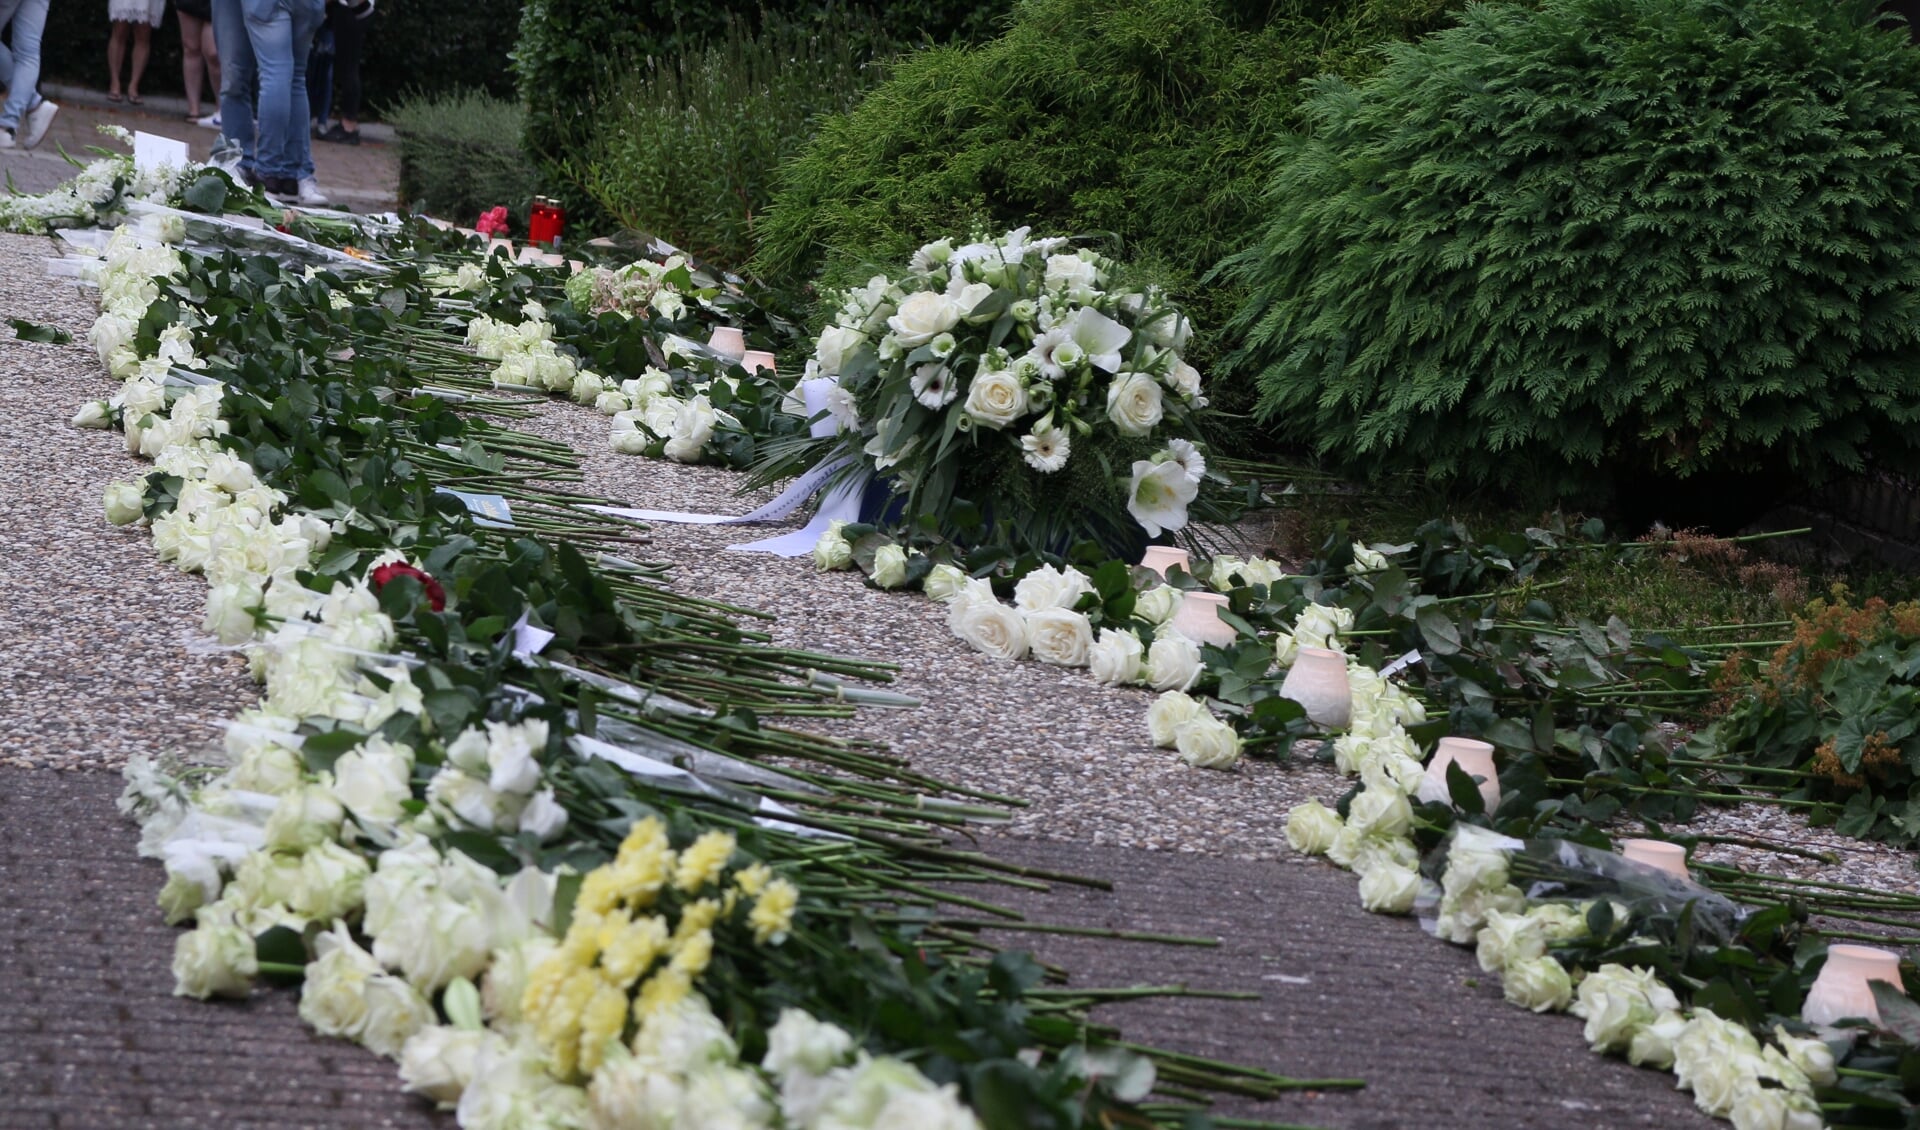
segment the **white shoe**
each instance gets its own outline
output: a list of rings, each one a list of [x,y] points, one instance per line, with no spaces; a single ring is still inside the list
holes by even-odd
[[[326,204],[330,199],[322,193],[315,178],[309,177],[301,179],[298,183],[298,193],[297,200],[300,205],[314,206]]]
[[[33,148],[43,140],[60,108],[57,103],[43,99],[29,111],[24,122],[24,136],[21,143],[27,148]]]
[[[200,126],[217,130],[221,128],[221,118],[219,112],[218,112],[196,119],[195,124]]]
[[[0,149],[10,149],[15,148],[15,137],[13,129],[0,128]]]

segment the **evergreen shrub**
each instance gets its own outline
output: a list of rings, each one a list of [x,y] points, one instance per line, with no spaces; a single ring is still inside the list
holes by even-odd
[[[1279,144],[1262,240],[1231,266],[1251,295],[1237,318],[1242,367],[1257,370],[1262,413],[1281,432],[1355,469],[1411,468],[1466,482],[1578,488],[1604,473],[1641,477],[1788,469],[1800,476],[1859,466],[1871,453],[1912,455],[1920,393],[1920,57],[1902,32],[1874,29],[1869,6],[1829,0],[1549,0],[1537,11],[1496,4],[1470,8],[1460,27],[1391,50],[1384,70],[1362,85],[1324,80],[1306,106],[1309,128]]]
[[[1362,73],[1376,64],[1372,46],[1384,38],[1414,34],[1441,23],[1451,0],[1332,0],[1265,3],[1242,0],[1020,0],[1007,34],[983,46],[928,49],[905,60],[850,113],[826,121],[805,153],[787,168],[761,231],[756,268],[764,277],[802,277],[824,266],[828,286],[863,281],[872,265],[899,261],[929,239],[1030,224],[1050,233],[1117,236],[1104,249],[1185,291],[1223,255],[1243,246],[1258,210],[1263,153],[1295,107],[1297,79],[1326,71]],[[1188,305],[1202,333],[1217,326],[1219,308],[1192,294]]]
[[[754,227],[770,195],[775,167],[803,147],[816,116],[848,108],[878,73],[870,53],[886,39],[874,19],[850,13],[819,25],[769,17],[757,31],[740,21],[711,46],[653,62],[616,84],[602,105],[592,139],[580,157],[561,160],[562,179],[580,186],[608,215],[626,227],[651,232],[700,258],[739,268],[751,256]]]
[[[516,218],[516,232],[523,235],[529,206],[535,191],[534,173],[523,151],[524,112],[518,104],[476,90],[438,96],[410,98],[394,108],[391,115],[398,139],[400,198],[406,206],[469,227],[485,210],[504,204]]]

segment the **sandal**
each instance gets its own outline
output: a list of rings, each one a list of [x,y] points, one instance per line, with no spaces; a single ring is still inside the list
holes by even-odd
[[[110,92],[105,96],[110,103],[119,103],[124,101],[124,96],[116,92]]]
[[[144,105],[144,101],[143,97],[137,94],[131,94],[126,97],[129,104],[136,105]]]

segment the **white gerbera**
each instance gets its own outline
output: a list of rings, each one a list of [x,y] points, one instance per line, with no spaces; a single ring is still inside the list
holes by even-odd
[[[942,363],[927,363],[916,367],[910,382],[914,394],[919,403],[930,409],[937,410],[951,404],[958,396],[958,387],[949,368]]]
[[[1035,430],[1032,434],[1022,437],[1021,442],[1026,464],[1043,473],[1054,473],[1066,466],[1071,450],[1069,431],[1061,428],[1049,426]]]
[[[1179,464],[1190,483],[1198,484],[1204,477],[1207,465],[1203,455],[1193,443],[1184,439],[1175,439],[1170,441],[1166,450],[1158,458]]]

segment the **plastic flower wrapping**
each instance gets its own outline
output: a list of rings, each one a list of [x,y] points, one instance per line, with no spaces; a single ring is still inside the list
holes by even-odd
[[[1207,472],[1196,419],[1207,403],[1198,371],[1183,358],[1192,325],[1161,291],[1115,285],[1116,263],[1060,238],[1029,239],[1024,228],[957,247],[950,238],[921,247],[900,279],[879,276],[839,297],[839,309],[817,341],[810,369],[837,380],[829,410],[842,429],[839,449],[891,483],[909,519],[930,515],[950,527],[959,501],[970,502],[1028,546],[1056,546],[1092,536],[1116,551],[1185,527]]]

